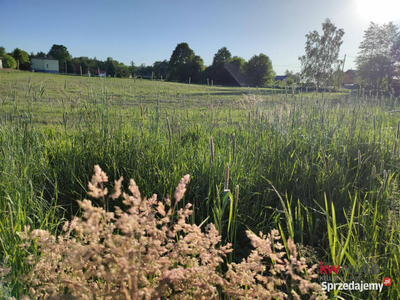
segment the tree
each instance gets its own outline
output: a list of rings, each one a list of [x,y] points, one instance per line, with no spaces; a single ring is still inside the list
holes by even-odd
[[[302,66],[301,69],[302,76],[305,81],[311,81],[319,88],[326,80],[330,78],[334,70],[334,65],[340,63],[338,58],[340,47],[343,43],[342,38],[344,34],[344,29],[338,29],[328,18],[322,24],[323,34],[321,37],[316,30],[306,35],[307,40],[305,48],[306,55],[299,57]]]
[[[86,57],[76,57],[71,60],[73,67],[73,69],[75,74],[80,74],[80,73],[82,69],[82,74],[87,74],[89,69],[88,62],[86,61],[90,60]],[[68,72],[70,71],[68,68]]]
[[[163,60],[165,61],[156,61],[153,65],[153,70],[154,74],[157,78],[161,78],[161,75],[164,80],[167,76],[168,72],[168,66],[169,64],[167,60]]]
[[[330,86],[334,86],[338,89],[339,89],[342,83],[345,78],[346,75],[344,71],[339,67],[332,73],[332,76],[329,81],[330,81]]]
[[[153,71],[153,67],[151,66],[146,66],[143,62],[137,69],[137,74],[145,78],[151,78]]]
[[[192,82],[198,82],[200,79],[200,75],[201,73],[204,69],[204,63],[203,59],[199,56],[195,55],[192,55],[188,63],[182,66],[181,72],[179,77],[180,81],[188,81],[190,76]]]
[[[66,46],[60,45],[53,44],[53,45],[49,52],[48,51],[48,56],[50,56],[54,58],[55,59],[59,60],[59,69],[61,73],[65,73],[65,62],[69,60],[71,60],[71,56],[68,51]]]
[[[37,51],[36,57],[46,57],[46,53],[42,52],[44,51],[39,51],[38,53]]]
[[[137,69],[133,61],[131,61],[129,68],[129,72],[130,76],[133,76],[131,77],[135,76],[135,74],[137,71]]]
[[[299,73],[295,73],[292,71],[286,70],[285,72],[285,76],[288,76],[288,79],[292,79],[294,83],[295,83],[299,84],[300,82],[300,75]]]
[[[235,56],[228,60],[228,61],[226,65],[225,66],[226,69],[230,74],[233,79],[233,84],[236,84],[240,86],[244,86],[245,84],[245,78],[244,73],[246,62],[243,58],[236,56]]]
[[[179,43],[176,47],[171,56],[168,67],[168,80],[179,81],[187,81],[190,76],[194,82],[199,79],[199,74],[204,68],[204,63],[200,56],[196,56],[194,52],[187,43]]]
[[[295,83],[293,78],[291,77],[289,77],[286,81],[286,86],[293,86],[294,84]]]
[[[225,67],[228,62],[232,57],[232,56],[229,50],[225,47],[224,47],[220,49],[219,49],[217,53],[214,55],[212,66],[212,77],[215,82],[220,83],[230,84],[235,82],[229,72]]]
[[[63,64],[66,65],[67,69],[66,71],[68,71],[65,73],[71,74],[78,73],[74,71],[76,70],[75,69],[73,64],[72,59],[69,59],[65,61],[67,62]]]
[[[225,65],[232,57],[231,53],[226,47],[222,47],[224,48],[219,49],[215,55],[214,56],[212,65],[213,64],[214,66],[219,65]]]
[[[398,36],[393,46],[392,53],[392,57],[395,63],[393,71],[393,75],[397,78],[397,85],[399,85],[400,81],[400,36]]]
[[[107,76],[115,77],[117,69],[116,64],[116,62],[110,57],[108,57],[106,63],[106,70]]]
[[[7,68],[14,69],[17,67],[17,63],[16,62],[12,56],[7,54],[3,54],[2,56],[2,60],[3,68]]]
[[[29,69],[30,65],[29,54],[25,51],[22,50],[18,48],[15,48],[11,54],[11,55],[15,60],[17,63],[17,67],[22,70],[26,70]]]
[[[82,74],[87,74],[89,69],[88,60],[90,60],[86,57],[81,57],[79,58],[80,62],[80,66],[82,70]],[[80,70],[79,71],[80,73]]]
[[[261,52],[259,56],[255,55],[246,63],[245,69],[246,77],[246,81],[248,85],[257,86],[261,86],[266,85],[273,82],[275,77],[275,73],[272,67],[272,63],[269,57],[262,53]]]
[[[117,60],[116,65],[116,77],[129,77],[130,71],[129,72],[129,67],[124,64],[125,63],[119,62]]]
[[[96,70],[105,70],[104,62],[97,60],[97,58],[95,57],[92,59],[88,59],[88,65],[90,73],[94,73],[98,71]]]
[[[6,54],[5,48],[4,47],[0,47],[0,56],[2,56]]]
[[[391,22],[381,26],[372,22],[371,22],[364,34],[364,38],[359,47],[360,50],[356,60],[357,68],[357,73],[360,83],[372,86],[374,88],[380,90],[386,86],[391,86],[393,79],[396,74],[397,63],[400,62],[400,58],[397,54],[400,50],[398,27]]]

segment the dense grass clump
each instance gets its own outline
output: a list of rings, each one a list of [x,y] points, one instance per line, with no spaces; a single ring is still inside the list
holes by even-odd
[[[285,249],[289,251],[288,239],[314,248],[314,263],[325,262],[361,266],[366,263],[380,265],[380,274],[365,278],[371,282],[382,282],[383,277],[390,277],[395,281],[380,294],[352,292],[353,296],[364,298],[397,299],[400,289],[395,280],[400,258],[398,171],[400,130],[396,111],[397,101],[394,97],[384,98],[358,91],[350,93],[302,93],[300,89],[292,96],[283,90],[216,87],[178,84],[138,79],[90,78],[14,72],[9,74],[1,71],[0,92],[0,204],[0,254],[5,266],[11,267],[13,278],[28,271],[29,267],[24,261],[28,253],[19,250],[20,234],[25,226],[48,230],[53,234],[59,233],[64,219],[71,220],[81,210],[76,201],[84,198],[88,191],[86,183],[94,165],[99,164],[112,181],[122,177],[135,179],[143,194],[150,197],[154,192],[163,199],[173,194],[182,174],[192,174],[186,196],[177,206],[184,208],[189,201],[194,207],[188,221],[194,225],[214,223],[223,243],[232,243],[233,252],[227,255],[228,262],[239,262],[250,254],[252,248],[245,230],[269,232],[273,228],[279,229]],[[93,205],[103,207],[110,212],[122,204],[121,200],[93,200]],[[15,278],[10,286],[17,297],[25,287]],[[342,280],[352,280],[349,273]]]

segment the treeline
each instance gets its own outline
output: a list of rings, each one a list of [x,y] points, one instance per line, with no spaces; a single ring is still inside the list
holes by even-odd
[[[169,73],[167,79],[171,81],[186,82],[190,81],[203,83],[210,80],[215,84],[238,85],[262,86],[272,83],[275,77],[270,58],[264,54],[254,55],[247,63],[243,58],[236,56],[232,56],[231,52],[225,47],[218,50],[213,59],[212,65],[206,67],[200,56],[197,56],[187,43],[179,43],[176,47],[172,54],[168,68]]]
[[[264,54],[255,55],[248,61],[238,56],[232,56],[231,52],[225,47],[218,50],[213,59],[212,65],[205,67],[203,59],[192,50],[187,43],[181,43],[176,46],[169,60],[157,61],[151,66],[141,65],[137,67],[132,60],[129,66],[110,57],[103,61],[94,58],[84,57],[72,57],[68,51],[67,47],[63,45],[53,45],[51,49],[46,53],[42,52],[28,54],[26,51],[16,48],[12,53],[6,53],[4,47],[0,47],[0,54],[3,58],[3,68],[17,68],[23,70],[30,70],[31,62],[31,58],[46,57],[50,57],[59,60],[59,72],[71,74],[98,74],[98,71],[106,71],[107,76],[116,77],[131,77],[136,76],[155,79],[164,79],[177,82],[185,82],[233,85],[261,86],[273,83],[275,76],[270,58]]]
[[[31,58],[50,56],[59,60],[59,72],[73,74],[96,74],[98,70],[106,71],[107,76],[123,77],[138,76],[155,79],[165,79],[170,81],[183,82],[204,83],[222,85],[263,86],[273,84],[277,87],[299,85],[313,87],[339,88],[344,83],[350,84],[362,88],[379,92],[384,91],[394,93],[400,93],[400,32],[398,26],[391,22],[382,25],[371,23],[365,32],[364,38],[359,47],[359,53],[355,60],[357,69],[344,72],[345,60],[339,59],[339,53],[343,40],[344,30],[337,27],[327,18],[322,24],[323,34],[321,35],[315,30],[306,35],[305,55],[299,57],[301,64],[301,74],[286,71],[285,75],[274,82],[275,76],[270,58],[262,53],[255,55],[247,61],[239,56],[232,56],[231,52],[224,46],[215,53],[211,66],[205,66],[203,59],[192,50],[187,43],[181,43],[176,46],[169,60],[157,61],[151,66],[142,65],[136,66],[132,60],[129,66],[110,57],[104,61],[86,57],[72,57],[64,45],[54,45],[47,53],[41,52],[28,54],[27,52],[17,48],[12,53],[6,53],[4,48],[0,47],[4,68],[17,68],[23,70],[30,70]]]
[[[42,57],[53,58],[59,60],[59,73],[78,74],[88,74],[89,71],[93,75],[99,70],[105,70],[107,74],[113,77],[127,77],[132,76],[135,74],[141,76],[151,76],[152,72],[156,71],[166,77],[168,63],[166,60],[163,62],[155,62],[153,66],[146,66],[143,64],[137,68],[133,62],[128,66],[110,57],[103,61],[96,58],[82,57],[72,57],[68,51],[67,47],[62,45],[53,45],[51,49],[46,53],[42,51],[38,52],[35,55],[32,51],[30,55],[25,51],[17,48],[12,52],[7,54],[4,47],[0,47],[0,55],[2,58],[4,68],[16,68],[22,70],[31,70],[31,59],[34,58],[44,58]]]
[[[315,30],[306,35],[307,40],[305,48],[305,55],[299,57],[301,64],[301,75],[303,83],[315,85],[317,89],[321,86],[340,85],[344,80],[346,84],[375,93],[400,94],[400,32],[398,26],[391,22],[381,25],[371,22],[368,28],[364,33],[364,38],[360,44],[358,56],[355,61],[357,66],[356,70],[348,70],[345,74],[343,71],[345,61],[339,59],[339,51],[343,41],[344,30],[338,28],[327,18],[322,24],[323,34],[321,35]]]

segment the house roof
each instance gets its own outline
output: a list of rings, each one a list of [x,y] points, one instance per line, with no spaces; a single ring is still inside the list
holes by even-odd
[[[51,57],[35,57],[31,59],[35,59],[48,60],[57,60],[58,62],[58,60]]]
[[[282,80],[284,80],[288,78],[288,76],[284,75],[280,75],[282,76],[277,76],[275,77],[275,81]]]

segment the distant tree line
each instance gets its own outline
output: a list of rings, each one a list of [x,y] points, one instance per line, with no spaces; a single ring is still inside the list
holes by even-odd
[[[7,54],[4,47],[0,47],[0,57],[2,57],[2,60],[3,68],[10,68],[14,69],[17,68],[23,70],[29,70],[30,66],[31,65],[29,56],[27,52],[22,50],[18,48],[15,48],[13,52]]]
[[[357,86],[378,92],[395,92],[400,93],[400,34],[398,26],[391,22],[381,25],[371,22],[364,34],[364,38],[359,47],[359,52],[355,62],[357,67],[355,71],[348,70],[355,73],[355,78],[354,82]],[[327,18],[322,24],[323,33],[321,36],[316,30],[306,35],[307,40],[305,48],[305,55],[299,57],[302,66],[301,71],[301,80],[307,85],[313,85],[317,87],[324,86],[340,86],[346,74],[343,72],[344,62],[338,58],[344,30],[338,28]]]
[[[144,63],[137,67],[132,60],[128,66],[110,57],[103,61],[87,57],[72,57],[64,45],[53,45],[47,53],[43,52],[29,54],[25,51],[17,48],[10,53],[6,53],[5,48],[0,46],[0,53],[4,68],[17,68],[23,70],[30,70],[31,59],[35,57],[52,57],[59,60],[59,73],[79,74],[96,73],[97,70],[105,70],[108,76],[122,77],[139,76],[144,78],[161,79],[179,82],[205,83],[219,85],[263,86],[272,84],[276,86],[290,86],[300,83],[304,86],[334,86],[339,88],[345,77],[344,61],[339,58],[339,51],[343,41],[344,30],[337,27],[327,18],[322,24],[322,36],[316,30],[306,35],[307,40],[305,48],[305,54],[298,58],[301,62],[301,74],[286,70],[284,81],[274,81],[275,75],[270,58],[262,53],[253,56],[248,61],[238,56],[233,56],[227,48],[223,47],[216,52],[210,66],[205,66],[203,59],[192,50],[187,43],[181,43],[176,46],[169,60],[157,61],[147,67]],[[387,91],[400,90],[400,34],[398,26],[391,22],[381,25],[371,22],[359,47],[359,53],[356,59],[355,82],[360,86],[378,91]]]
[[[270,58],[264,54],[255,55],[246,62],[243,58],[236,56],[232,56],[231,52],[225,47],[218,50],[213,59],[212,65],[206,67],[202,58],[194,53],[187,43],[180,43],[176,47],[171,56],[170,60],[156,61],[153,65],[149,66],[142,64],[137,67],[132,60],[129,66],[110,57],[103,61],[95,58],[83,57],[72,57],[69,52],[66,46],[54,44],[47,53],[42,51],[30,54],[16,47],[12,53],[6,53],[4,47],[0,47],[0,54],[3,58],[3,68],[17,68],[23,70],[30,70],[31,62],[31,58],[49,57],[59,60],[59,73],[78,74],[97,73],[97,69],[106,71],[107,75],[113,77],[124,77],[137,76],[145,78],[160,79],[165,79],[171,81],[201,83],[232,85],[261,86],[273,83],[275,76]]]
[[[364,87],[378,91],[392,91],[395,89],[400,91],[400,34],[398,26],[397,26],[391,22],[381,25],[371,22],[364,34],[364,38],[359,47],[359,54],[356,59],[357,68],[356,75],[356,79],[357,83]]]
[[[211,66],[205,67],[203,61],[200,56],[197,56],[187,43],[179,43],[176,47],[171,56],[168,68],[168,80],[182,82],[188,82],[189,78],[193,82],[199,82],[203,83],[212,81],[214,84],[235,85],[263,86],[272,83],[275,77],[270,58],[264,54],[254,55],[247,63],[243,58],[236,56],[232,56],[231,52],[225,47],[219,49],[215,55]]]

